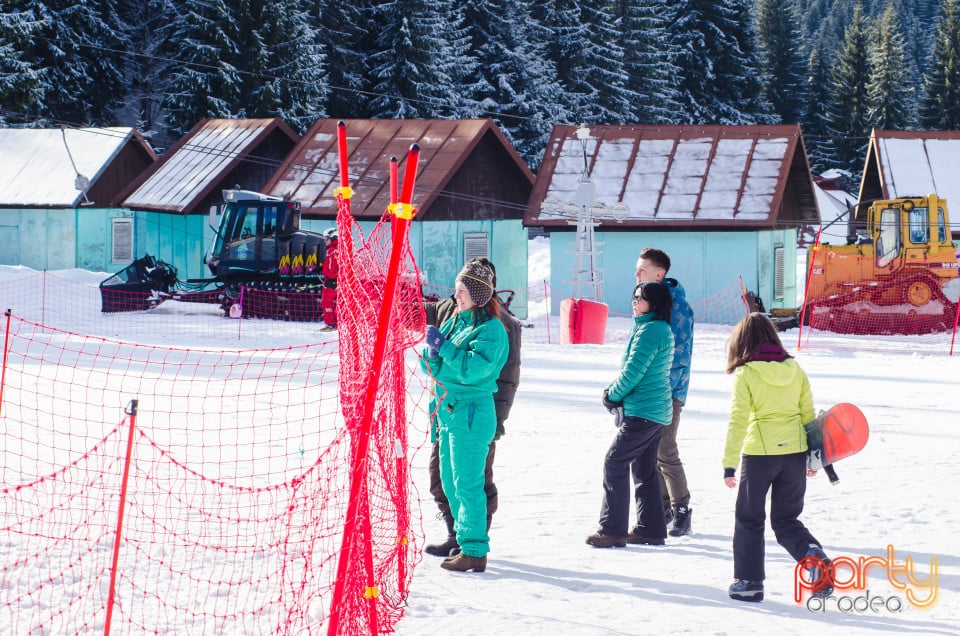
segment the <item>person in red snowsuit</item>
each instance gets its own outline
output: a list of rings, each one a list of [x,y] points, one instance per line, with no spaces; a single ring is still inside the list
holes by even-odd
[[[330,228],[323,232],[326,249],[322,270],[323,286],[321,297],[321,305],[323,313],[323,320],[328,328],[337,328],[336,308],[338,265],[338,236],[336,228]]]

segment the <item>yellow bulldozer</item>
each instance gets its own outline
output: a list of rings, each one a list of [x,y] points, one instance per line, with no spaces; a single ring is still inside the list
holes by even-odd
[[[925,196],[861,202],[848,213],[847,245],[817,244],[808,250],[808,279],[801,319],[812,327],[842,333],[898,333],[919,334],[950,330],[954,328],[959,290],[957,249],[952,242],[946,200],[932,194]]]

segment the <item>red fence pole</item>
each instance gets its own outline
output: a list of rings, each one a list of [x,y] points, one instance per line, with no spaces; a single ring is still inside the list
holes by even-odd
[[[340,633],[340,616],[338,605],[342,602],[348,565],[353,558],[354,543],[351,539],[354,535],[358,522],[369,528],[369,514],[367,504],[367,473],[370,433],[394,305],[403,242],[406,238],[415,210],[410,204],[419,156],[419,146],[413,143],[408,154],[404,183],[399,202],[390,209],[395,216],[391,253],[386,278],[383,299],[378,318],[378,326],[372,352],[373,354],[356,443],[351,475],[351,484],[347,514],[344,527],[344,539],[340,553],[328,634],[334,636]],[[370,634],[378,633],[376,606],[378,593],[373,576],[372,552],[368,541],[365,557],[367,587],[363,596],[369,601]],[[367,514],[361,519],[361,510]],[[364,535],[369,537],[369,531]]]
[[[811,248],[808,247],[808,263],[807,274],[805,283],[804,296],[801,308],[798,333],[797,349],[800,350],[803,331],[803,327],[807,310],[807,302],[808,293],[811,281],[813,261],[809,251]],[[815,238],[814,248],[820,245],[821,236],[823,228],[821,225]]]
[[[4,342],[2,364],[2,370],[0,370],[0,412],[2,412],[3,398],[3,391],[5,384],[5,377],[7,366],[8,346],[12,313],[11,309],[8,308],[4,314],[7,316]]]
[[[544,288],[544,293],[546,308],[546,315],[547,337],[547,344],[552,344],[551,339],[550,325],[551,319],[551,307],[549,295],[549,288],[548,283],[545,279],[543,282]]]
[[[131,400],[126,413],[129,417],[128,437],[121,485],[117,524],[113,551],[109,589],[104,628],[104,635],[109,636],[111,627],[112,616],[116,592],[116,582],[119,554],[122,537],[122,530],[133,444],[137,411],[138,400]]]

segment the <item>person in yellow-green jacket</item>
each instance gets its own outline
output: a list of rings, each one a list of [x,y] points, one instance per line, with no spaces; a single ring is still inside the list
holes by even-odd
[[[436,380],[435,397],[431,410],[436,416],[441,483],[450,505],[459,552],[444,560],[441,566],[446,570],[484,572],[490,543],[487,529],[487,497],[484,489],[486,461],[489,447],[496,433],[497,419],[493,395],[498,389],[497,381],[508,355],[508,336],[502,322],[498,319],[501,308],[494,292],[494,272],[482,263],[470,260],[455,279],[455,296],[458,312],[438,327],[427,326],[421,367]]]
[[[803,425],[815,419],[812,391],[805,372],[783,347],[775,326],[766,315],[754,311],[735,326],[728,343],[726,372],[734,375],[731,409],[723,457],[724,481],[729,488],[737,487],[736,466],[741,465],[741,476],[736,503],[733,541],[734,579],[727,592],[735,600],[759,602],[763,599],[765,510],[767,492],[771,492],[771,524],[777,540],[794,559],[828,568],[830,563],[819,542],[798,518],[803,510],[807,476],[815,473],[807,471],[806,452],[808,448]],[[823,572],[812,566],[806,570],[812,581],[822,581],[814,593],[826,597],[834,590]]]

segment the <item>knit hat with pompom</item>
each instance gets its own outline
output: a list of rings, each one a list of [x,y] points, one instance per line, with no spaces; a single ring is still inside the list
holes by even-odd
[[[466,289],[471,301],[476,305],[481,307],[487,304],[493,296],[494,290],[493,280],[495,275],[490,268],[477,261],[473,260],[466,263],[463,269],[456,277],[456,282],[462,283]]]

